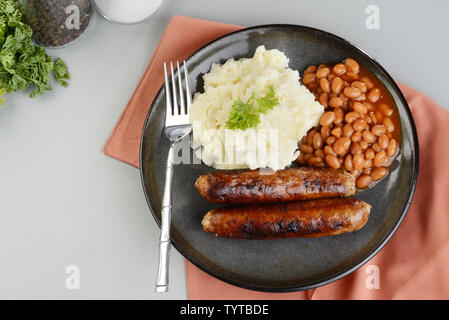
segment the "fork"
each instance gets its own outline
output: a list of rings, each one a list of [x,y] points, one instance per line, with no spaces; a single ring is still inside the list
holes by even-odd
[[[159,243],[159,262],[155,292],[168,292],[169,271],[170,235],[171,213],[171,189],[174,161],[174,153],[176,145],[184,138],[189,135],[192,129],[189,118],[189,111],[191,103],[191,98],[188,80],[188,73],[185,61],[183,62],[185,82],[185,100],[184,100],[181,76],[181,69],[177,61],[177,77],[179,96],[179,104],[178,106],[177,91],[175,81],[175,75],[173,71],[173,63],[170,61],[171,75],[171,88],[172,92],[170,98],[170,87],[167,72],[167,67],[164,61],[165,88],[166,104],[165,134],[170,141],[170,147],[167,158],[165,184],[162,204],[161,221],[161,233]]]

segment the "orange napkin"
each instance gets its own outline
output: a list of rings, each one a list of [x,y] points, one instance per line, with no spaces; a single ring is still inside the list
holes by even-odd
[[[449,146],[447,140],[449,136],[449,112],[421,93],[405,85],[399,85],[411,108],[417,127],[420,146],[420,165],[418,182],[412,204],[401,226],[381,252],[355,272],[337,281],[314,290],[286,293],[269,293],[252,291],[232,286],[206,274],[187,261],[185,262],[188,299],[449,299]],[[211,40],[243,27],[175,15],[170,21],[145,72],[103,150],[105,154],[138,167],[140,138],[146,115],[152,101],[163,82],[163,61],[180,61]]]

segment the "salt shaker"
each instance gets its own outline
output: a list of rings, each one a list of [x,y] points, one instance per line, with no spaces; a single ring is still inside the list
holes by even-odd
[[[114,22],[126,24],[138,23],[146,19],[154,13],[160,6],[163,0],[98,0],[94,0],[94,3],[97,9],[97,11],[107,19]]]

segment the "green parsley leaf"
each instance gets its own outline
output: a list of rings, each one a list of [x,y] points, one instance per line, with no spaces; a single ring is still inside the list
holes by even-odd
[[[252,97],[246,103],[239,99],[234,102],[231,113],[227,122],[226,123],[226,127],[232,130],[240,129],[245,130],[252,127],[256,127],[260,121],[259,115],[255,112],[253,104],[251,103]]]
[[[257,127],[260,122],[260,113],[264,114],[269,110],[273,109],[277,105],[279,104],[279,100],[275,95],[274,87],[271,84],[268,88],[268,91],[265,96],[257,99],[254,98],[254,94],[250,97],[246,103],[239,99],[234,102],[230,115],[226,123],[226,128],[233,130],[238,130],[236,129],[245,130],[251,128]],[[257,109],[254,105],[254,99],[258,105]]]
[[[16,5],[16,0],[0,0],[0,88],[4,88],[8,92],[12,93],[20,90],[24,90],[31,86],[33,89],[30,94],[30,98],[45,94],[44,93],[52,89],[50,82],[51,73],[62,86],[66,87],[68,84],[66,80],[70,78],[67,66],[64,61],[59,58],[54,62],[52,58],[46,52],[45,48],[35,45],[32,41],[32,31],[31,27],[21,21],[22,16]]]
[[[274,86],[270,85],[268,91],[265,96],[258,99],[257,100],[259,106],[258,111],[264,114],[269,110],[273,109],[274,107],[275,106],[279,104],[279,101],[275,94]]]

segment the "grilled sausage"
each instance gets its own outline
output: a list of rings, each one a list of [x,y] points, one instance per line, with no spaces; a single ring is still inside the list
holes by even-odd
[[[367,221],[372,207],[363,201],[352,198],[335,198],[328,199],[313,200],[280,204],[256,205],[227,206],[212,210],[205,215],[202,221],[203,229],[216,235],[229,238],[262,239],[301,237],[307,238],[334,235],[357,230],[363,227]]]
[[[240,204],[251,204],[293,201],[315,199],[337,197],[346,197],[354,195],[355,191],[355,177],[346,171],[326,168],[299,167],[301,168],[292,168],[269,173],[257,170],[249,171],[236,170],[234,171],[218,171],[200,176],[196,181],[195,185],[202,197],[209,201],[215,203]]]

